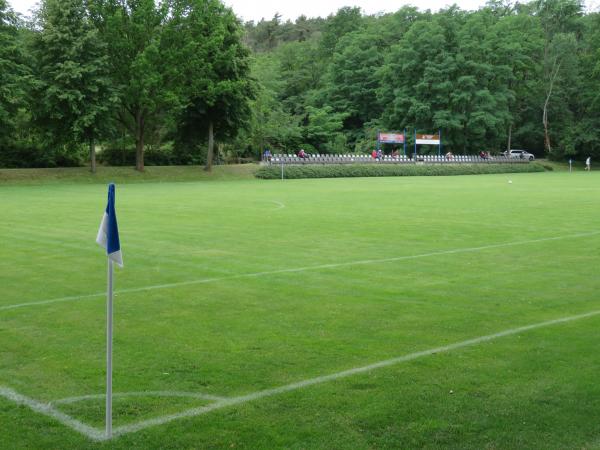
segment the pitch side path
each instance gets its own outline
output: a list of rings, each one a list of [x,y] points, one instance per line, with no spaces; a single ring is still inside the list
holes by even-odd
[[[600,390],[597,380],[600,310],[598,267],[600,260],[600,178],[594,173],[548,173],[493,176],[276,181],[239,181],[131,184],[117,185],[117,208],[126,269],[116,272],[114,382],[115,438],[107,442],[103,434],[105,259],[94,241],[105,200],[105,185],[58,184],[0,187],[3,212],[0,224],[0,416],[0,448],[600,448]]]

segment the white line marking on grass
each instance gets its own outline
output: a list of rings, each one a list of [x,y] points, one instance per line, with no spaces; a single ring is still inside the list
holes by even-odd
[[[26,406],[35,412],[39,413],[52,418],[76,431],[92,440],[99,441],[107,439],[104,432],[100,430],[85,424],[58,410],[49,404],[42,403],[29,397],[23,395],[7,387],[0,386],[0,396],[19,405]]]
[[[492,249],[509,247],[546,242],[568,239],[573,239],[594,236],[600,234],[600,231],[591,232],[522,241],[509,242],[476,247],[454,249],[421,254],[379,259],[362,260],[302,267],[252,273],[232,275],[179,282],[116,290],[115,295],[141,292],[217,282],[245,278],[251,278],[288,273],[294,273],[315,270],[332,269],[346,267],[394,262],[431,257],[474,252]],[[31,306],[52,304],[56,303],[89,299],[106,296],[105,292],[65,297],[41,301],[24,303],[4,306],[0,306],[0,311],[9,310]]]
[[[89,294],[83,295],[69,296],[60,298],[41,301],[12,305],[4,306],[0,306],[0,311],[16,309],[24,307],[42,305],[59,303],[63,302],[76,301],[88,299],[95,298],[106,295],[105,291],[104,293]]]
[[[165,424],[176,420],[200,416],[219,409],[269,397],[336,380],[382,368],[388,367],[420,358],[471,346],[527,331],[588,318],[600,315],[600,310],[561,318],[524,326],[451,344],[417,352],[359,367],[331,374],[304,380],[275,388],[268,389],[241,396],[229,398],[213,397],[220,400],[210,405],[189,409],[180,413],[171,414],[119,427],[113,429],[113,436],[116,437],[137,432],[151,427]],[[45,404],[22,395],[11,389],[0,386],[0,396],[5,398],[19,405],[24,405],[37,412],[52,418],[95,441],[103,441],[108,440],[103,431],[87,425],[57,410],[50,404]],[[91,395],[71,398],[55,402],[69,403],[84,399],[103,398],[99,395]]]
[[[145,397],[170,397],[187,398],[212,401],[222,401],[226,399],[225,397],[216,396],[208,394],[176,391],[141,391],[139,392],[113,393],[113,398]],[[51,405],[58,405],[71,404],[89,400],[105,399],[106,394],[92,394],[61,399],[50,402]]]
[[[241,396],[226,399],[207,406],[189,409],[180,413],[167,415],[116,428],[113,432],[115,436],[119,436],[140,431],[147,428],[164,424],[175,420],[203,415],[215,410],[285,393],[311,386],[348,377],[414,360],[423,357],[476,345],[482,343],[536,329],[593,317],[600,314],[600,310],[538,323],[507,330],[435,348],[412,353],[391,359],[381,361],[365,366],[355,368],[327,375],[304,380],[275,388],[268,389]]]
[[[283,209],[287,206],[281,202],[277,201],[272,201],[270,202],[278,206],[277,210],[278,209]]]

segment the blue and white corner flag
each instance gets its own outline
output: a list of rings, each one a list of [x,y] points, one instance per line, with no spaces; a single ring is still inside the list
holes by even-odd
[[[118,228],[115,207],[115,185],[111,183],[108,189],[108,203],[102,219],[96,240],[98,244],[106,249],[108,258],[121,267],[123,267],[122,255],[120,245]]]

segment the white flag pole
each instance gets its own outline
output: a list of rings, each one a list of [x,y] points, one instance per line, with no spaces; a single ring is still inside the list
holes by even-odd
[[[108,275],[107,298],[107,333],[106,338],[107,350],[106,361],[107,365],[106,376],[106,438],[112,438],[112,358],[113,324],[113,261],[108,257]]]

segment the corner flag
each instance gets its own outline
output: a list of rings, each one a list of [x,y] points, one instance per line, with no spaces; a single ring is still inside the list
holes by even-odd
[[[108,189],[108,203],[102,219],[96,240],[98,244],[106,249],[108,258],[123,268],[122,252],[121,254],[118,228],[115,207],[115,185],[111,183]]]
[[[106,336],[107,340],[106,369],[106,437],[110,439],[112,436],[112,374],[113,320],[113,263],[123,266],[115,208],[115,185],[111,183],[108,188],[108,202],[99,229],[96,240],[98,244],[106,249],[108,264],[107,297],[107,331]]]

